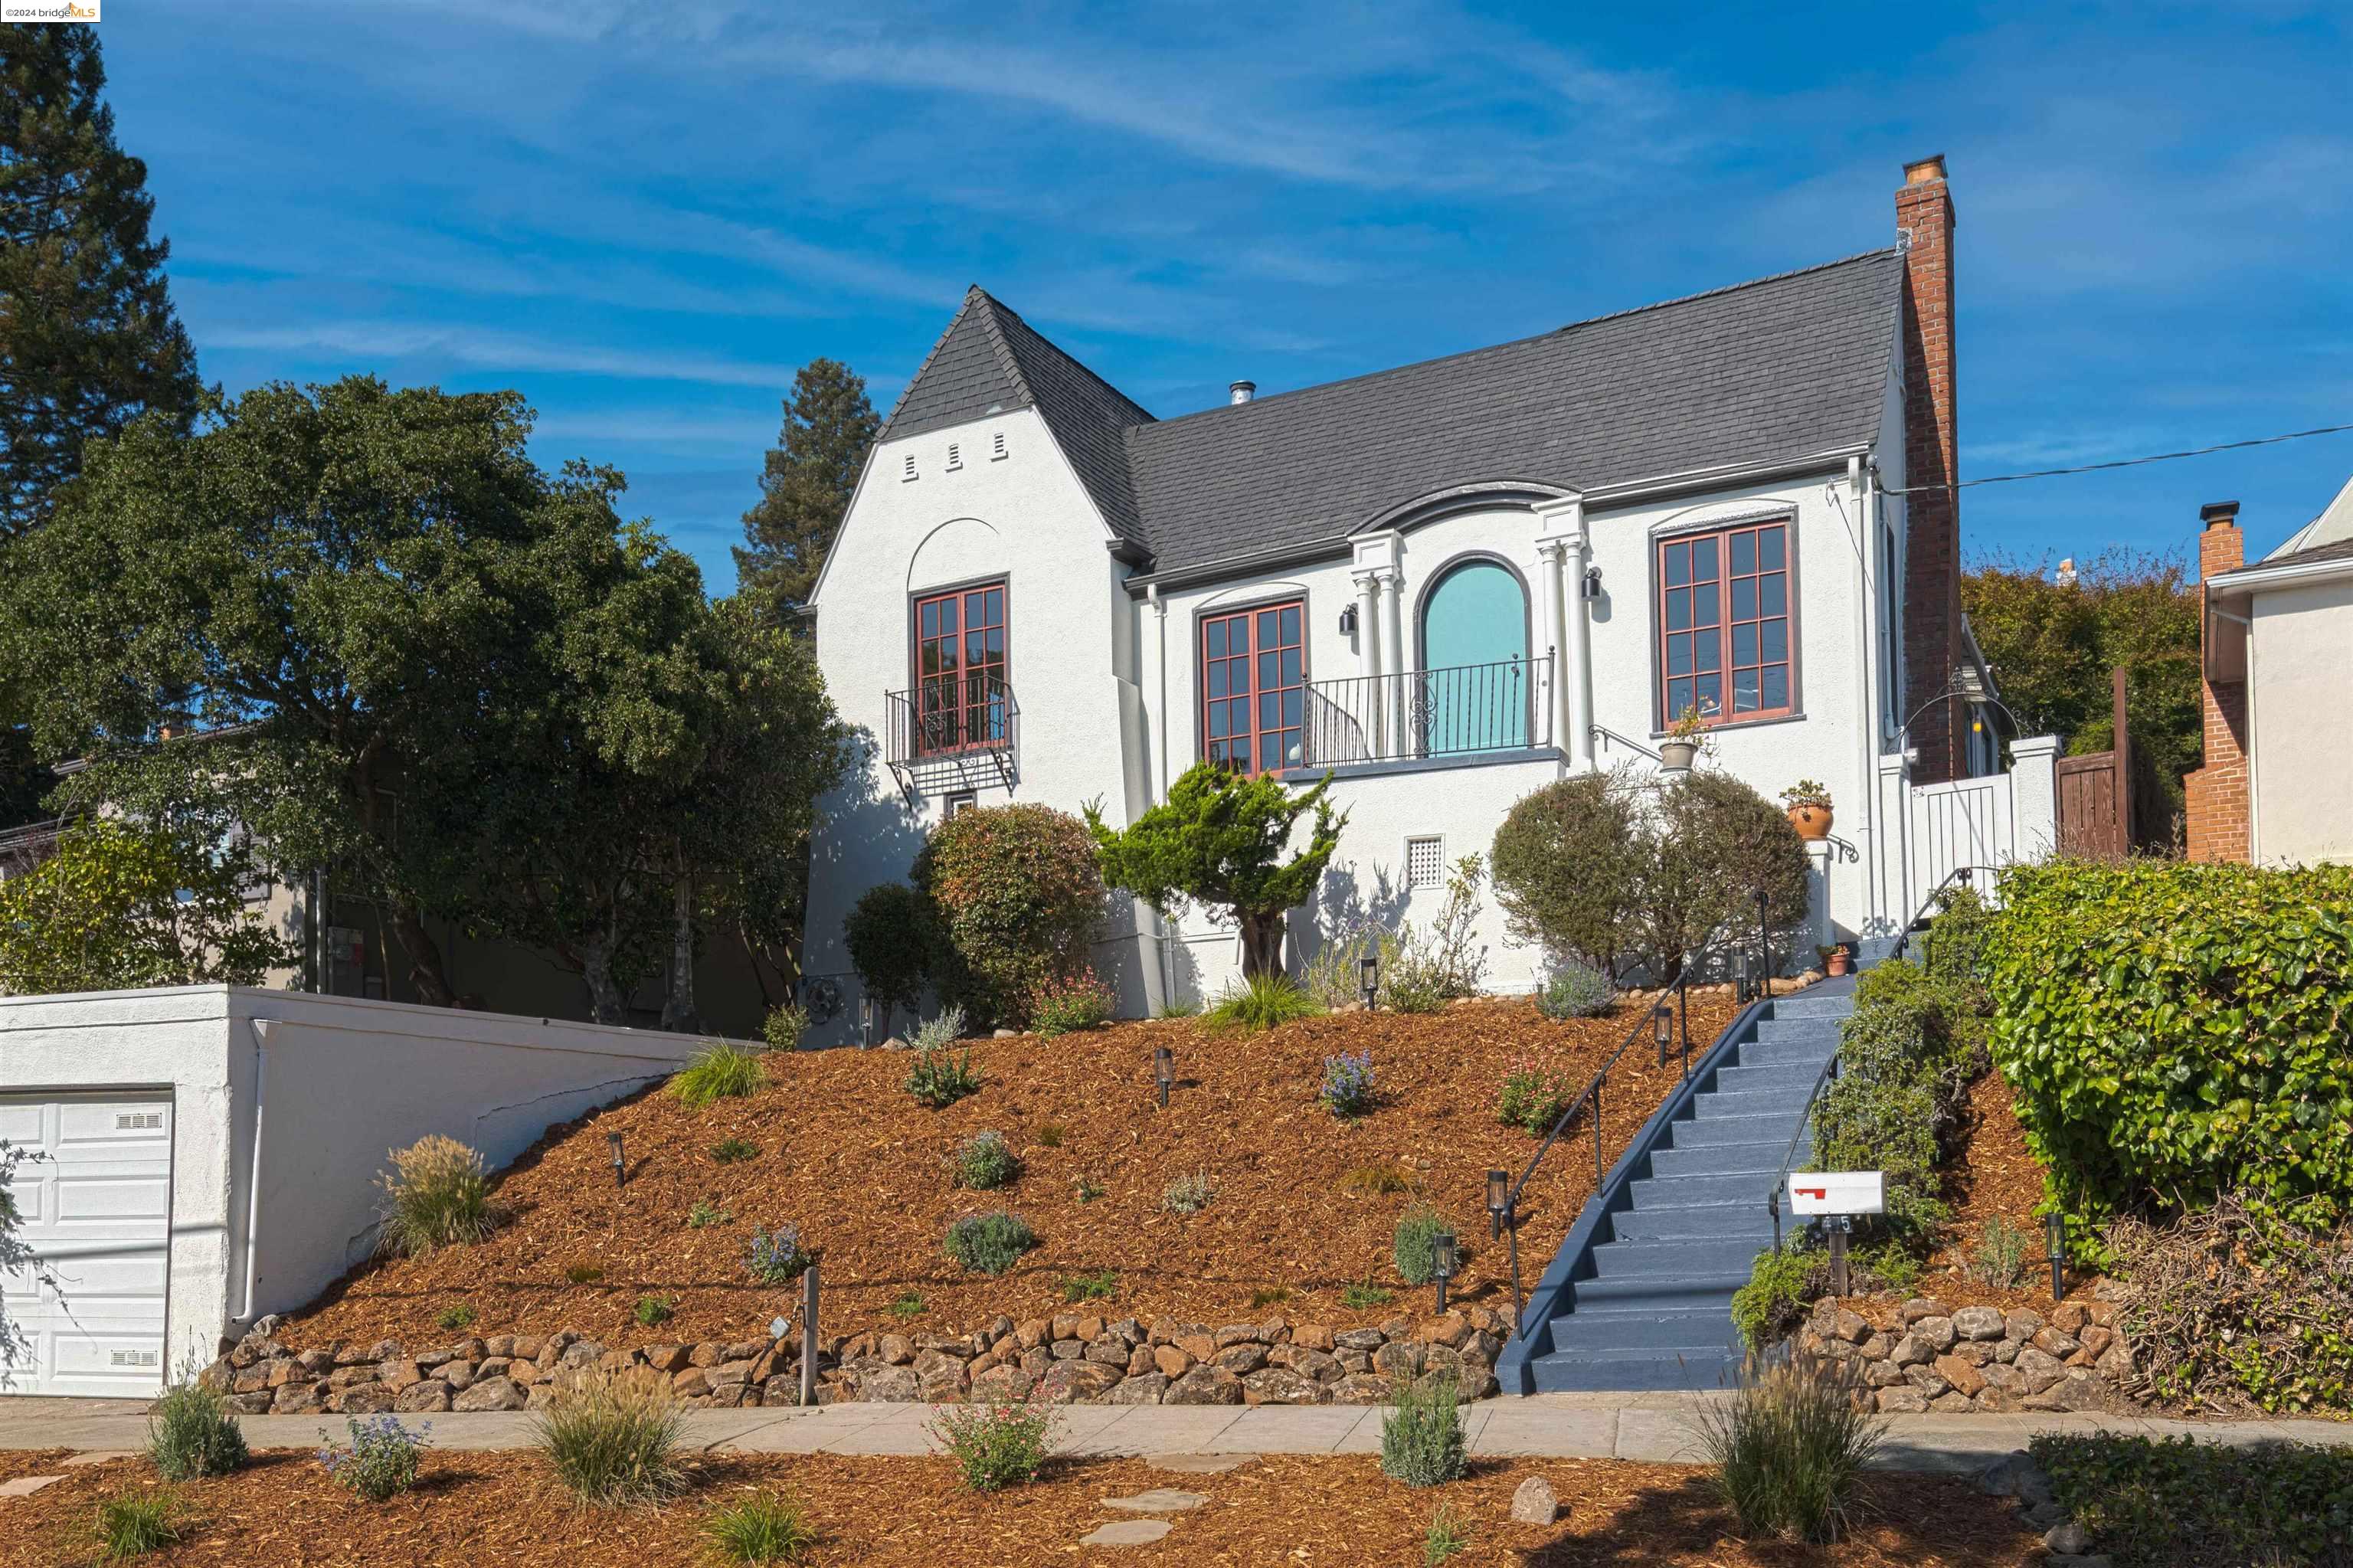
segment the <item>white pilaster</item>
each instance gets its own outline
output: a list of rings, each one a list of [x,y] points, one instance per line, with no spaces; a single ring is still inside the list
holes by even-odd
[[[1545,677],[1538,694],[1545,729],[1550,733],[1553,744],[1568,755],[1567,729],[1563,706],[1567,688],[1564,674],[1566,655],[1561,576],[1564,548],[1558,542],[1546,541],[1537,546],[1538,635],[1546,653]]]
[[[1402,601],[1404,586],[1401,571],[1393,564],[1380,572],[1383,629],[1381,653],[1388,677],[1387,712],[1389,750],[1385,754],[1394,758],[1410,755],[1413,740],[1409,723],[1405,674],[1406,660]]]
[[[1564,661],[1565,700],[1560,705],[1564,754],[1579,772],[1595,768],[1589,614],[1583,589],[1588,544],[1580,495],[1571,495],[1537,505],[1539,547],[1553,546],[1559,556],[1559,582],[1556,589]]]
[[[1354,573],[1357,601],[1358,621],[1356,650],[1358,674],[1367,677],[1377,676],[1381,672],[1381,640],[1378,630],[1380,613],[1378,577],[1374,571],[1363,570]]]

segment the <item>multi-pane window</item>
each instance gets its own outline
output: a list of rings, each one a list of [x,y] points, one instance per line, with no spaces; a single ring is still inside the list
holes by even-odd
[[[1008,696],[1007,683],[1007,592],[1002,581],[919,599],[914,610],[916,712],[915,750],[928,755],[999,744],[1007,739]]]
[[[1777,522],[1675,538],[1659,545],[1661,722],[1668,725],[1694,708],[1710,723],[1787,714],[1793,708],[1787,524]]]
[[[1204,758],[1240,773],[1259,773],[1302,765],[1304,699],[1303,605],[1295,601],[1233,613],[1206,617],[1200,621]]]

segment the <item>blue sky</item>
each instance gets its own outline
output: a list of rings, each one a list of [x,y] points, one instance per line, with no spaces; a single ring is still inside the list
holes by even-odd
[[[1963,475],[2034,469],[2353,420],[2353,44],[2341,6],[2168,5],[1725,9],[1406,5],[1110,7],[609,4],[609,0],[248,0],[236,6],[124,0],[102,22],[121,140],[149,163],[178,302],[208,376],[231,387],[371,370],[396,382],[521,389],[539,411],[536,455],[614,462],[632,478],[631,504],[702,561],[714,592],[733,585],[729,556],[795,366],[822,354],[850,362],[885,409],[975,281],[1162,417],[1208,406],[1239,376],[1271,392],[1542,331],[1568,321],[1889,244],[1901,162],[1947,153],[1957,211]],[[2239,497],[2255,550],[2314,515],[2353,469],[2351,435],[2096,476],[1969,491],[1962,521],[1971,551],[2087,556],[2110,544],[2182,552],[2202,501]]]

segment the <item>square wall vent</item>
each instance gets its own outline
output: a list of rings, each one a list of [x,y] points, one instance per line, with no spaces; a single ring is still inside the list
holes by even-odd
[[[1406,840],[1406,880],[1408,890],[1437,886],[1442,885],[1444,862],[1442,835],[1412,836]]]

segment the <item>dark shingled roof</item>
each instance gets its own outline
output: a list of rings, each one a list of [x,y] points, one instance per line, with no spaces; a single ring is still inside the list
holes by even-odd
[[[1588,490],[1706,467],[1793,458],[1876,440],[1896,327],[1903,261],[1893,249],[1566,326],[1535,337],[1159,422],[1032,331],[1017,315],[976,287],[900,402],[883,433],[887,440],[976,419],[998,408],[1037,407],[1115,533],[1150,550],[1154,570],[1171,571],[1340,538],[1397,505],[1457,484],[1505,479]]]
[[[2284,567],[2311,565],[2353,558],[2353,537],[2288,553],[2272,556],[2246,564],[2241,570],[2269,569]]]

